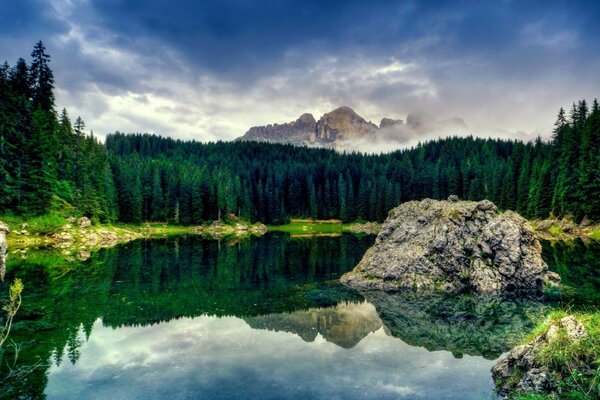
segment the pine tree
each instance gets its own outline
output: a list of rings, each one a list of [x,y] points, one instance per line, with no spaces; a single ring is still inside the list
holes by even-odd
[[[54,108],[54,78],[51,69],[49,68],[50,56],[45,53],[45,47],[41,40],[34,47],[32,54],[32,60],[29,77],[32,99],[32,104],[34,109],[40,109],[49,112],[53,112]]]

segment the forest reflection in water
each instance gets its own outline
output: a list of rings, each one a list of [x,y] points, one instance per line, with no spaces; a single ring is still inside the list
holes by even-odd
[[[23,379],[6,382],[2,390],[4,399],[17,395],[39,398],[140,398],[198,398],[399,398],[461,398],[492,394],[489,370],[494,360],[533,327],[533,319],[545,306],[532,300],[506,301],[494,298],[449,298],[443,295],[418,296],[409,292],[392,296],[376,293],[357,293],[336,284],[337,277],[354,267],[374,237],[349,235],[295,239],[282,234],[270,234],[265,237],[227,243],[185,237],[135,242],[98,252],[85,261],[67,260],[68,256],[51,251],[32,252],[24,259],[11,258],[8,278],[21,277],[28,285],[23,307],[12,338],[22,346],[18,362],[25,366],[40,363],[40,367]],[[3,354],[4,361],[11,358],[10,349]]]

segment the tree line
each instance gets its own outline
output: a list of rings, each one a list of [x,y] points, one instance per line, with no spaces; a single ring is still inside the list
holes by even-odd
[[[20,58],[12,68],[6,62],[0,70],[0,206],[6,212],[30,215],[44,214],[67,204],[81,214],[102,222],[121,222],[166,221],[181,225],[198,224],[235,215],[244,219],[272,224],[283,224],[291,217],[338,218],[344,221],[383,221],[389,210],[402,202],[425,198],[443,199],[452,194],[471,200],[490,199],[502,209],[512,209],[529,218],[543,218],[550,215],[569,216],[576,220],[600,221],[600,109],[595,99],[590,107],[584,99],[572,105],[569,115],[560,109],[551,140],[526,143],[508,140],[453,137],[426,142],[411,148],[384,154],[340,153],[330,150],[251,142],[227,142],[205,143],[179,140],[148,134],[125,134],[118,132],[108,135],[104,144],[86,132],[83,120],[79,118],[72,124],[66,111],[56,114],[53,95],[54,82],[44,45],[40,42],[35,45],[30,65]]]

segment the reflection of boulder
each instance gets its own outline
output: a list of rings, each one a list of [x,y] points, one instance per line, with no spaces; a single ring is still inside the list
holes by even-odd
[[[518,301],[503,300],[497,297],[480,295],[449,296],[443,293],[425,294],[410,292],[391,294],[380,291],[368,291],[363,294],[370,303],[374,305],[379,316],[392,335],[413,346],[421,346],[430,351],[444,350],[451,351],[457,358],[463,354],[480,355],[489,359],[495,359],[502,353],[507,351],[529,331],[533,328],[532,316],[540,315],[542,305],[538,302],[522,300]]]
[[[362,303],[342,303],[330,308],[316,308],[288,313],[275,314],[246,318],[246,322],[254,329],[265,329],[275,331],[284,331],[295,333],[307,342],[313,342],[320,333],[327,341],[344,348],[351,348],[357,345],[364,337],[380,328],[382,323],[375,309],[371,304],[364,302]]]

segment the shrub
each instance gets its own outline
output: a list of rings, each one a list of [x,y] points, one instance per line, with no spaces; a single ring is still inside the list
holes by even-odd
[[[45,234],[54,233],[58,231],[66,224],[66,220],[62,217],[58,215],[54,214],[49,214],[43,216],[32,218],[29,222],[29,228],[28,228],[31,233],[41,234]]]

